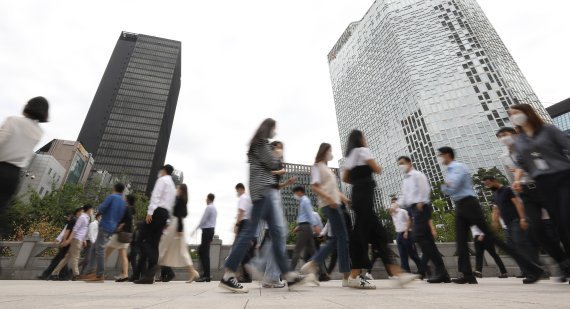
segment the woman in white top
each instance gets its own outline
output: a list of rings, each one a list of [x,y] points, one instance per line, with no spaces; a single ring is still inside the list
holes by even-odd
[[[38,123],[41,122],[47,122],[49,105],[47,100],[42,97],[36,97],[29,100],[23,111],[23,117],[8,117],[0,127],[0,213],[6,208],[18,188],[20,177],[20,169],[28,167],[30,159],[33,153],[33,149],[41,139],[43,132]]]
[[[331,253],[336,248],[339,261],[339,271],[344,274],[344,279],[348,279],[351,270],[350,265],[348,242],[348,234],[345,225],[343,214],[340,207],[341,202],[348,203],[348,199],[339,190],[336,177],[327,165],[333,158],[331,145],[327,143],[322,143],[317,153],[315,161],[311,171],[311,180],[312,190],[318,195],[318,206],[321,208],[328,219],[327,225],[332,229],[333,236],[301,269],[304,272],[309,272],[316,273],[318,268]]]
[[[405,273],[393,260],[387,245],[388,241],[386,232],[374,209],[374,189],[376,185],[372,175],[381,173],[381,167],[376,163],[367,147],[366,139],[361,131],[353,130],[349,135],[346,153],[345,169],[343,175],[343,181],[352,185],[352,208],[355,213],[356,218],[353,231],[350,236],[350,254],[352,265],[352,271],[347,283],[351,287],[365,289],[374,289],[376,288],[360,275],[362,269],[368,269],[372,266],[368,254],[368,244],[373,244],[379,249],[380,257],[386,267],[388,272],[399,277],[399,284],[402,286],[414,280],[417,276]]]

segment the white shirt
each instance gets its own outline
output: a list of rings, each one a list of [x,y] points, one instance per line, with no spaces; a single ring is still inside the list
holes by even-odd
[[[98,228],[99,222],[96,220],[95,220],[89,224],[88,233],[88,239],[92,242],[90,243],[94,244],[97,238],[98,234]]]
[[[333,237],[334,235],[331,227],[330,226],[330,222],[327,222],[321,231],[320,236],[325,236],[325,235],[329,237]]]
[[[205,211],[199,224],[199,228],[203,229],[208,228],[215,228],[216,224],[217,216],[217,211],[214,205],[215,204],[208,204]]]
[[[243,215],[242,220],[247,220],[251,218],[251,212],[253,205],[251,199],[248,194],[243,193],[239,198],[238,205],[238,209],[243,210]]]
[[[43,132],[37,121],[24,117],[8,117],[0,127],[0,162],[3,162],[11,164],[21,168],[25,168],[29,166],[30,160],[33,154],[33,149],[41,139]]]
[[[474,226],[471,226],[471,230],[473,237],[475,237],[481,235],[485,235],[476,225],[472,225]]]
[[[369,149],[365,147],[359,147],[361,148],[356,148],[351,151],[348,157],[345,161],[344,166],[345,169],[350,170],[355,167],[358,166],[367,165],[367,161],[368,161],[373,158],[371,153]]]
[[[421,203],[429,203],[430,199],[430,193],[431,191],[429,182],[427,178],[423,173],[416,170],[412,168],[404,177],[402,184],[401,190],[401,194],[399,197],[397,202],[399,206],[407,207],[414,204]]]
[[[73,230],[74,234],[74,239],[76,239],[80,241],[84,241],[86,238],[88,232],[89,222],[89,215],[85,213],[83,213],[77,220],[75,225],[74,226]]]
[[[395,227],[395,231],[398,233],[402,233],[407,231],[409,228],[409,216],[407,211],[403,209],[399,208],[396,208],[396,209],[392,215],[392,219]]]
[[[176,200],[176,188],[171,176],[170,175],[166,175],[157,179],[154,188],[152,192],[151,198],[147,213],[148,215],[152,215],[157,208],[163,208],[167,210],[171,213]]]

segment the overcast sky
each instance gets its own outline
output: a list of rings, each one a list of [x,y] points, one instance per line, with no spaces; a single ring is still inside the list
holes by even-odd
[[[349,23],[361,19],[374,0],[206,1],[45,1],[1,0],[0,8],[0,121],[10,115],[19,114],[26,100],[37,95],[44,95],[51,103],[50,123],[44,124],[45,133],[41,145],[52,139],[76,139],[120,32],[124,30],[182,41],[182,85],[166,162],[184,171],[191,195],[189,224],[194,228],[204,209],[206,195],[211,192],[217,195],[218,219],[217,232],[226,244],[233,241],[232,226],[236,214],[235,183],[247,181],[246,151],[248,140],[263,118],[272,117],[278,121],[277,138],[285,142],[285,157],[288,162],[311,164],[320,142],[332,143],[337,160],[341,155],[326,55]],[[480,4],[545,107],[568,97],[570,64],[568,57],[570,30],[566,15],[570,10],[570,1],[479,0]]]

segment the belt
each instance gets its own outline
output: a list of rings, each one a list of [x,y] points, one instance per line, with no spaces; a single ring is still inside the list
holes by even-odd
[[[520,185],[524,188],[531,190],[536,189],[537,187],[535,182],[530,182],[528,183]]]

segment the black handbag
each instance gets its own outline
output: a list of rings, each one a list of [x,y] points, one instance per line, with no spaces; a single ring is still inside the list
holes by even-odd
[[[129,232],[125,232],[121,231],[122,232],[118,232],[118,241],[121,243],[131,243],[133,238],[133,233]]]

